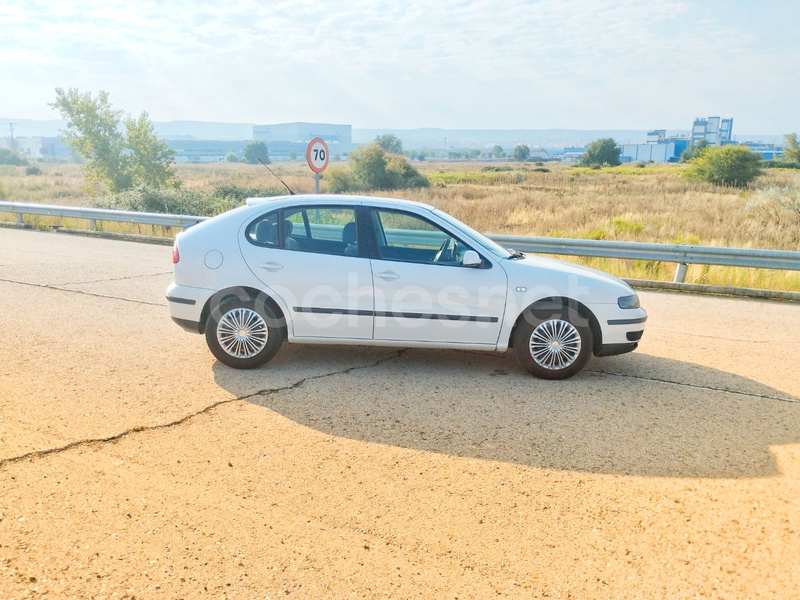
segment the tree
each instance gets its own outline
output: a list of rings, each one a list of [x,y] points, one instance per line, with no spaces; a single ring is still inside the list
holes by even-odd
[[[239,163],[240,159],[238,155],[234,152],[231,151],[226,154],[225,159],[226,162],[235,163]]]
[[[127,163],[129,173],[134,186],[161,187],[174,187],[179,183],[171,164],[174,160],[175,152],[170,149],[167,142],[158,140],[153,125],[150,121],[147,113],[143,112],[138,120],[129,117],[124,121],[127,133],[126,147],[130,152]]]
[[[691,167],[686,171],[686,176],[696,181],[703,181],[718,185],[725,185],[737,187],[745,187],[761,174],[761,156],[744,146],[730,145],[717,147],[708,147],[691,161]]]
[[[243,161],[249,164],[258,164],[260,159],[263,163],[268,164],[270,163],[269,152],[267,147],[264,142],[259,141],[249,143],[244,149],[242,155]]]
[[[606,164],[612,166],[616,166],[621,164],[620,157],[622,149],[618,146],[613,138],[601,138],[590,143],[581,158],[579,163],[581,166],[600,165]]]
[[[291,162],[295,162],[297,159],[297,152],[293,151],[292,150],[289,154],[289,159]]]
[[[783,161],[800,163],[800,145],[798,142],[798,137],[797,133],[790,133],[785,135],[784,136],[784,145],[782,153],[782,157]]]
[[[90,92],[82,93],[75,89],[56,88],[56,101],[49,106],[59,111],[68,123],[62,137],[66,143],[87,161],[84,166],[87,179],[113,193],[139,186],[161,187],[179,185],[179,181],[171,167],[175,154],[164,141],[159,141],[145,111],[137,120],[130,117],[125,118],[125,135],[122,126],[123,112],[113,108],[109,101],[107,92],[100,91],[95,99]]]
[[[498,158],[504,158],[506,155],[504,150],[502,146],[498,145],[494,145],[491,152],[493,157]]]
[[[401,140],[393,134],[384,134],[376,137],[374,141],[385,151],[394,154],[403,154],[403,145]]]
[[[529,158],[530,154],[530,149],[528,145],[519,144],[514,148],[512,155],[515,161],[524,162]]]
[[[704,149],[708,147],[708,143],[706,139],[701,139],[696,143],[692,142],[682,153],[680,158],[680,162],[685,163],[690,162],[694,158],[700,155]]]
[[[334,193],[374,190],[388,190],[430,186],[427,178],[419,173],[402,155],[387,153],[376,141],[369,146],[360,148],[349,154],[351,169],[334,169],[328,176],[329,186]]]

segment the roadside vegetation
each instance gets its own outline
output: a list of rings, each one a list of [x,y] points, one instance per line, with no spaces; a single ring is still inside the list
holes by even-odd
[[[689,165],[625,165],[595,170],[548,162],[549,172],[539,171],[533,163],[473,164],[466,168],[463,164],[424,162],[415,166],[430,181],[430,186],[370,193],[417,200],[433,204],[486,233],[791,250],[800,251],[800,170],[790,169],[768,169],[746,188],[719,186],[684,178]],[[84,206],[100,204],[120,209],[176,212],[186,214],[214,214],[239,204],[248,196],[274,195],[286,193],[263,166],[239,163],[183,164],[173,166],[182,184],[180,190],[155,192],[137,191],[92,198],[85,196],[85,182],[78,165],[42,163],[40,176],[25,175],[25,167],[0,166],[0,189],[7,200]],[[800,290],[800,274],[794,272],[695,266],[689,267],[688,282],[788,290]],[[625,277],[671,280],[676,266],[669,263],[596,259],[575,260]],[[296,193],[313,193],[314,175],[301,163],[277,163],[270,166]],[[107,231],[130,231],[131,225],[103,223]],[[331,170],[323,174],[322,191],[331,191]],[[51,220],[29,218],[37,226],[47,227]],[[163,235],[146,227],[138,233]]]

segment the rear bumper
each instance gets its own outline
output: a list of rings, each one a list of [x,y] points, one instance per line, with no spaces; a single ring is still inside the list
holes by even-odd
[[[213,295],[214,291],[208,289],[177,285],[173,283],[166,289],[166,297],[170,315],[175,322],[185,329],[187,329],[183,322],[197,323],[201,323],[203,309],[208,299]],[[193,331],[196,329],[188,329]]]

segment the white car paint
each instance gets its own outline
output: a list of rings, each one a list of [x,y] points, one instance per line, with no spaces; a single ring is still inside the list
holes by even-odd
[[[388,346],[461,348],[506,351],[512,340],[512,331],[525,310],[545,298],[563,298],[593,316],[594,353],[619,353],[634,349],[647,316],[642,308],[619,308],[618,299],[635,294],[626,283],[602,272],[539,256],[511,257],[491,241],[433,207],[418,202],[358,196],[310,195],[248,200],[248,204],[193,226],[177,236],[176,248],[180,258],[174,266],[174,281],[167,290],[171,316],[187,329],[204,332],[214,295],[229,290],[257,292],[273,301],[285,318],[288,342],[384,345]],[[343,241],[329,253],[265,246],[248,236],[248,228],[258,219],[279,209],[332,206],[365,209],[382,210],[382,218],[390,218],[399,212],[419,217],[457,239],[459,251],[475,249],[483,260],[483,268],[466,267],[451,260],[445,264],[383,256],[392,243],[389,236],[406,230],[386,229],[386,240],[374,240],[371,252],[367,246],[373,235],[356,240],[361,256],[342,255]],[[283,237],[283,244],[311,243],[303,235],[329,227],[335,231],[339,225],[304,225],[298,221],[291,235]],[[369,219],[359,217],[359,232],[379,232],[371,213]],[[427,254],[411,242],[399,242],[397,252]]]

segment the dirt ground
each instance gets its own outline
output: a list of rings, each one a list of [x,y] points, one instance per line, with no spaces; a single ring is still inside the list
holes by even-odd
[[[285,345],[272,364],[244,373],[217,364],[200,337],[183,332],[169,320],[162,294],[170,278],[170,248],[0,228],[0,600],[27,598],[497,598],[798,598],[800,588],[800,305],[641,292],[650,317],[640,350],[630,355],[593,360],[582,374],[563,383],[531,379],[508,354]]]

